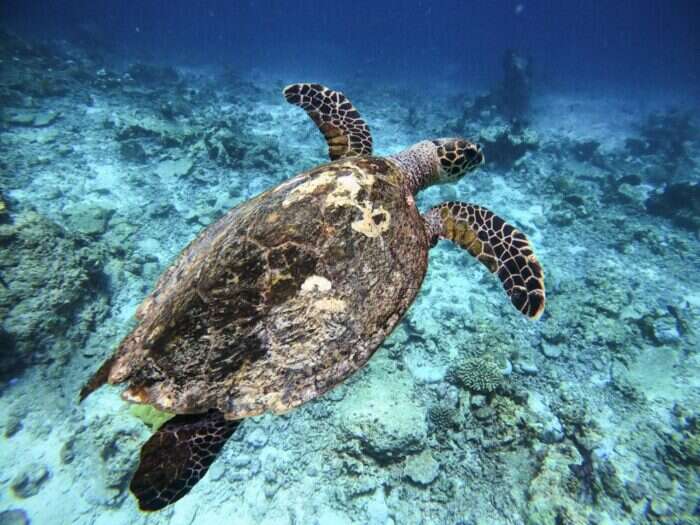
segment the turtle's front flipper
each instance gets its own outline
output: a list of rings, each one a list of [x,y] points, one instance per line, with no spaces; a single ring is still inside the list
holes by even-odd
[[[357,111],[347,98],[340,92],[332,90],[319,84],[298,83],[287,86],[282,92],[289,103],[302,107],[324,135],[328,145],[330,160],[336,160],[342,157],[348,157],[362,155],[368,156],[372,154],[372,138],[368,127]]]
[[[219,411],[210,411],[205,414],[179,415],[166,422],[158,430],[142,447],[139,466],[130,484],[130,489],[138,500],[141,510],[150,511],[159,510],[183,497],[205,474],[230,436],[241,421],[227,421]]]
[[[536,258],[527,237],[522,233],[489,210],[476,205],[459,202],[447,202],[433,208],[425,215],[426,225],[431,239],[436,242],[438,238],[449,239],[467,250],[492,272],[496,272],[513,304],[521,312],[531,318],[536,319],[540,317],[545,307],[545,294],[543,270]]]

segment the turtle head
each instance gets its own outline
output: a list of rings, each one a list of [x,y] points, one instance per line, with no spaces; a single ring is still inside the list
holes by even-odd
[[[468,172],[472,171],[479,167],[485,160],[482,152],[482,148],[480,144],[475,144],[462,138],[442,138],[430,141],[434,145],[437,167],[433,183],[443,183],[456,181]]]
[[[469,171],[473,171],[484,162],[484,156],[481,150],[481,145],[459,138],[443,138],[432,140],[424,140],[388,158],[397,163],[405,178],[409,191],[413,194],[431,185],[456,181]]]

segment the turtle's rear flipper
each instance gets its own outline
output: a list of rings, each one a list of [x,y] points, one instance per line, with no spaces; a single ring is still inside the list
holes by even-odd
[[[535,256],[528,240],[524,234],[484,207],[461,202],[446,202],[431,209],[425,216],[429,236],[435,241],[439,238],[449,239],[464,248],[492,272],[496,272],[504,288],[512,303],[520,312],[533,319],[539,318],[544,311],[545,303],[544,277],[542,268]]]
[[[227,440],[239,425],[241,421],[227,421],[219,411],[210,411],[205,414],[179,415],[164,423],[141,449],[139,466],[130,484],[130,489],[138,500],[140,509],[146,511],[159,510],[183,497],[206,473]]]

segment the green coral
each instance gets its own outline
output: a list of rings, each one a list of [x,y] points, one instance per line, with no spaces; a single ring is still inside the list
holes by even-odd
[[[149,405],[130,405],[130,413],[134,416],[139,419],[151,429],[155,430],[174,416],[174,414],[161,411]]]
[[[451,374],[455,381],[471,391],[488,393],[494,391],[500,384],[504,375],[497,363],[490,359],[486,358],[466,358],[454,367]]]

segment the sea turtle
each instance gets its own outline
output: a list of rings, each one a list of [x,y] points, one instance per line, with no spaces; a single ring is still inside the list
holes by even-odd
[[[538,319],[545,305],[543,272],[525,235],[487,209],[473,204],[446,201],[421,215],[414,201],[415,194],[429,185],[455,181],[484,162],[481,146],[459,138],[425,140],[393,156],[374,157],[369,129],[349,100],[341,93],[317,84],[293,84],[284,89],[285,100],[304,109],[327,139],[331,162],[300,174],[238,206],[200,233],[168,268],[135,313],[139,323],[81,391],[81,399],[105,383],[128,383],[122,395],[128,401],[147,404],[177,415],[161,426],[142,448],[139,465],[130,486],[143,510],[157,510],[183,497],[204,474],[242,418],[268,412],[283,413],[330,390],[362,366],[397,324],[417,295],[427,269],[429,249],[440,239],[449,239],[465,249],[499,277],[513,305],[526,316]]]

